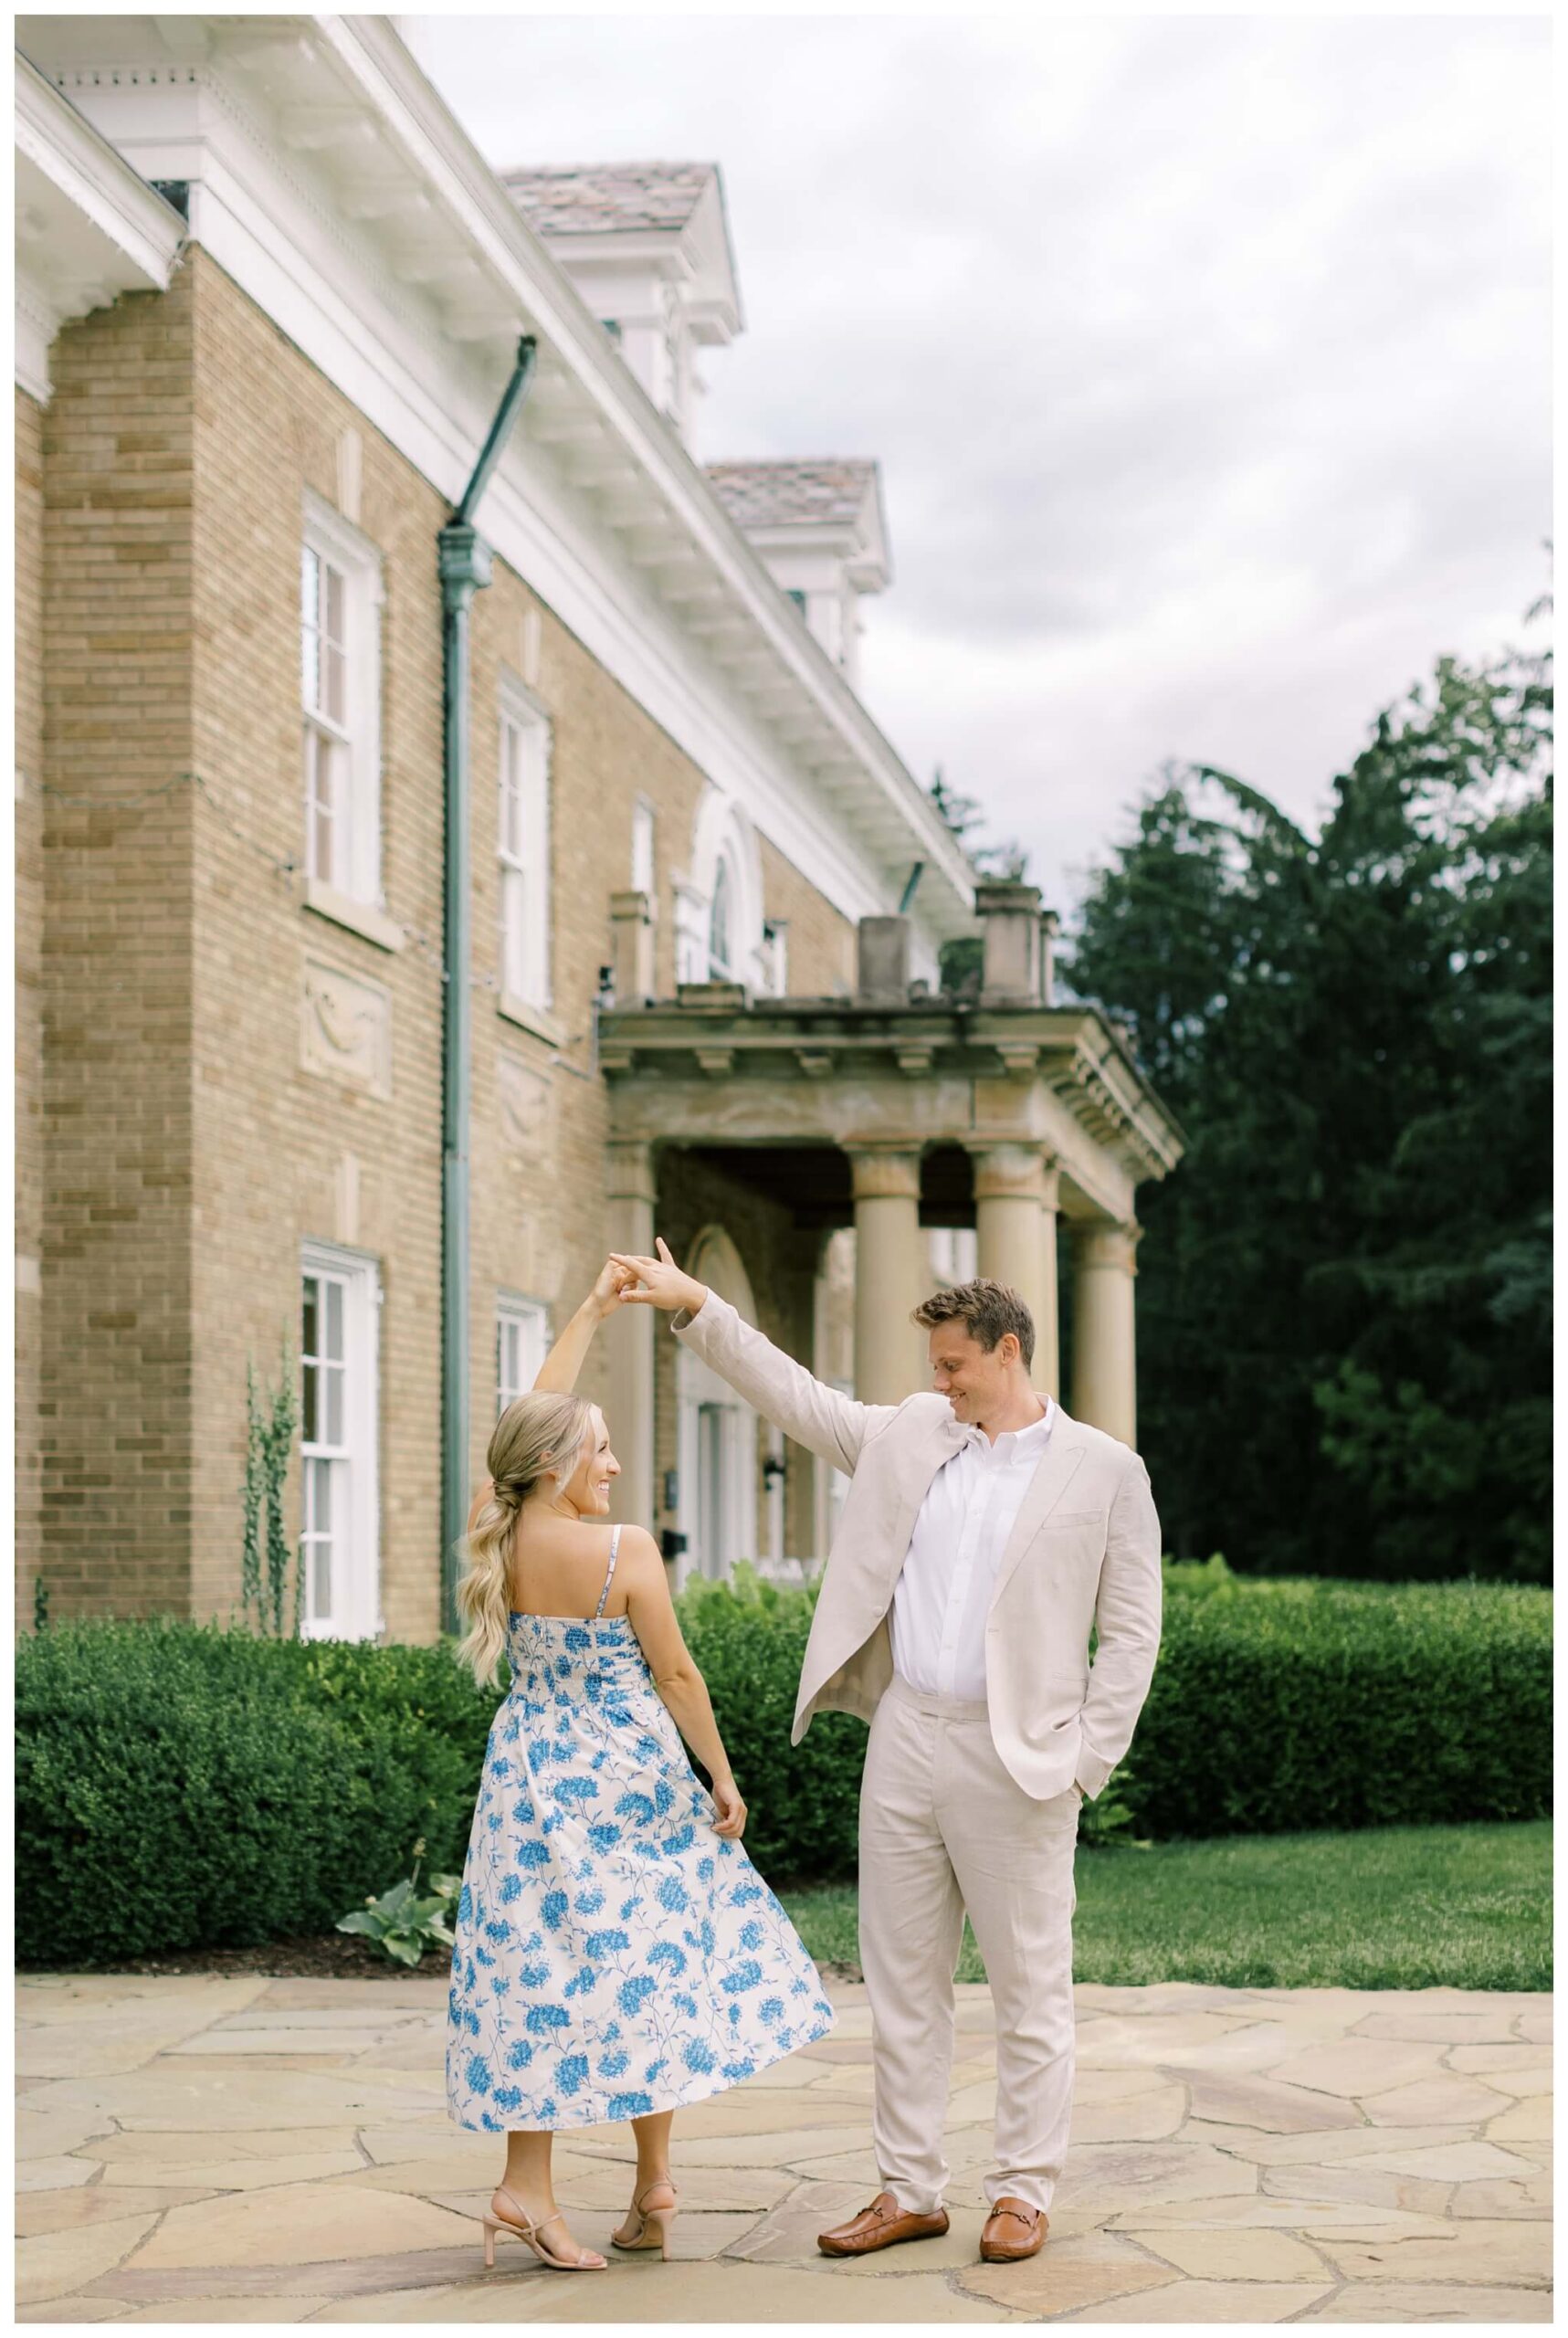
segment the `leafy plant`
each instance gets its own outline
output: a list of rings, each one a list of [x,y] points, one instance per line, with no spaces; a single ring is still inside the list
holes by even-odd
[[[1131,1754],[1122,1760],[1093,1801],[1085,1800],[1080,1806],[1078,1838],[1081,1848],[1148,1848],[1149,1840],[1139,1833],[1134,1814],[1127,1798],[1126,1789],[1131,1775]]]
[[[285,1345],[279,1383],[269,1394],[260,1385],[253,1364],[247,1366],[247,1431],[246,1472],[242,1496],[242,1609],[254,1630],[279,1638],[298,1634],[304,1586],[296,1556],[292,1603],[288,1600],[288,1581],[291,1553],[284,1519],[284,1497],[297,1424],[296,1375]]]
[[[389,1960],[412,1968],[429,1950],[452,1944],[453,1934],[446,1917],[462,1885],[459,1876],[433,1874],[423,1895],[418,1889],[419,1864],[426,1847],[422,1839],[415,1843],[413,1872],[379,1897],[368,1897],[364,1907],[351,1911],[335,1925],[339,1932],[363,1936]]]

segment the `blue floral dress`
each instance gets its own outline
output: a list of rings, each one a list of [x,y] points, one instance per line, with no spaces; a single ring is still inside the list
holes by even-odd
[[[450,2117],[469,2130],[563,2129],[666,2111],[710,2097],[830,2031],[836,2019],[816,1967],[782,1906],[736,1841],[717,1836],[715,1803],[698,1781],[627,1617],[603,1617],[620,1535],[617,1529],[597,1610],[588,1620],[512,1613],[508,1635],[512,1683],[490,1730],[458,1903],[448,2008],[446,2081]]]

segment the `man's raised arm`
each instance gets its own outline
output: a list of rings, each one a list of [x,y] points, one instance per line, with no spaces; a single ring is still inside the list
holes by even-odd
[[[796,1441],[846,1472],[852,1470],[868,1438],[893,1415],[894,1407],[865,1405],[820,1381],[742,1320],[733,1307],[679,1269],[662,1237],[657,1237],[658,1258],[612,1253],[612,1263],[636,1271],[638,1281],[620,1292],[620,1304],[649,1304],[671,1313],[675,1334],[764,1416]]]

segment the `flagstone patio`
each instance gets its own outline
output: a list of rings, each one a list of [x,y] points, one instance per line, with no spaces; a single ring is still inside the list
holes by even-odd
[[[834,1985],[838,2028],[816,2047],[679,2119],[676,2261],[616,2257],[604,2275],[553,2275],[507,2241],[486,2273],[476,2217],[498,2171],[497,2143],[451,2127],[442,2095],[443,1983],[418,1978],[364,1981],[47,1976],[24,1979],[18,1989],[18,2318],[25,2322],[1544,2322],[1550,2319],[1551,1997],[1468,1993],[1079,1986],[1079,2069],[1072,2149],[1042,2254],[1019,2267],[985,2267],[977,2259],[994,2072],[992,2005],[983,1985],[962,1989],[949,2135],[952,2221],[948,2237],[848,2264],[822,2259],[814,2237],[876,2190],[869,2135],[869,2016],[860,1986]],[[558,2190],[584,2241],[603,2247],[628,2194],[628,2130],[595,2127],[558,2149]]]

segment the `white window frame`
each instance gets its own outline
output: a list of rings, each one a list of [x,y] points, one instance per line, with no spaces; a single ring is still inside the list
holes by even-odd
[[[657,890],[657,809],[648,798],[639,795],[634,804],[632,820],[630,883],[632,890],[641,891],[652,899]]]
[[[502,995],[531,1007],[549,1009],[552,1003],[551,887],[551,725],[547,715],[523,684],[510,674],[502,676],[499,721],[497,841],[498,874],[498,942]]]
[[[301,716],[306,873],[309,882],[352,900],[383,909],[381,816],[381,638],[384,577],[379,550],[325,500],[306,491],[301,543],[300,610]],[[318,578],[325,569],[341,578],[342,692],[337,708],[327,705],[319,654],[311,654],[321,625],[311,626],[308,583],[313,565]],[[326,787],[319,784],[323,767],[331,773]]]
[[[506,1291],[498,1293],[496,1307],[496,1373],[498,1417],[517,1396],[531,1390],[551,1345],[549,1311],[544,1303]]]
[[[715,863],[712,889],[709,900],[706,943],[708,981],[729,982],[737,979],[734,972],[735,926],[741,906],[739,879],[729,855],[721,851]],[[727,954],[721,956],[714,951],[714,922],[721,896],[725,905]]]
[[[302,1477],[299,1564],[302,1575],[301,1633],[307,1638],[367,1639],[380,1633],[379,1391],[379,1319],[382,1292],[377,1261],[363,1253],[308,1239],[300,1248],[300,1440]],[[305,1343],[304,1285],[310,1280],[319,1289],[315,1362]],[[333,1354],[328,1335],[327,1313],[335,1292],[342,1331]],[[335,1413],[326,1397],[322,1372],[342,1374]],[[308,1379],[313,1369],[317,1374],[312,1406]]]

